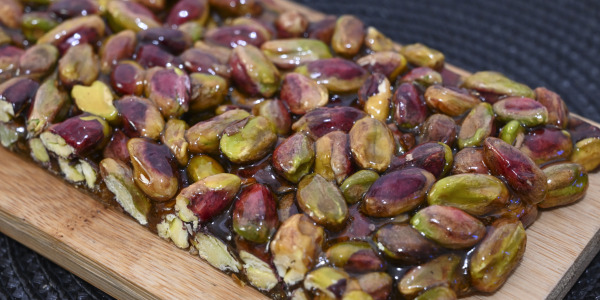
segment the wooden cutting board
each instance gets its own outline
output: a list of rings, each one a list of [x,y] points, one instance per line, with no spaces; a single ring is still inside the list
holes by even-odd
[[[267,298],[249,286],[243,287],[230,277],[213,268],[199,258],[179,249],[150,232],[116,209],[106,207],[62,180],[42,170],[36,165],[0,147],[0,231],[81,277],[116,298],[127,299],[263,299]],[[527,248],[523,261],[502,289],[491,296],[477,296],[470,299],[559,299],[565,295],[600,248],[600,173],[590,174],[590,187],[584,199],[570,206],[542,212],[540,217],[527,231],[528,237]],[[313,20],[321,19],[323,15],[292,3],[276,0],[267,0],[285,9],[297,9],[307,14]]]

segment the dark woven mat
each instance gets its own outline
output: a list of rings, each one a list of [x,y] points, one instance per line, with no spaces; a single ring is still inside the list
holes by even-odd
[[[401,1],[395,0],[296,0],[301,3],[330,14],[354,14],[400,43],[421,42],[445,52],[448,62],[470,71],[491,69],[499,71],[514,79],[534,87],[545,86],[559,93],[567,102],[570,110],[596,121],[600,120],[600,1],[591,0],[571,1],[562,0],[558,1],[532,0],[489,1],[475,0],[466,1],[430,0]],[[49,261],[0,233],[0,299],[111,299],[107,295]],[[569,293],[566,299],[600,299],[600,255],[596,257]]]

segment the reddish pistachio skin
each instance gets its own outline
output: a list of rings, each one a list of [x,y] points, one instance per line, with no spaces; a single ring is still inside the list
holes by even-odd
[[[416,264],[427,260],[433,257],[440,252],[441,248],[435,243],[425,238],[417,231],[407,224],[390,223],[380,228],[374,235],[374,239],[379,248],[387,257],[402,263],[411,264]]]
[[[189,201],[188,207],[198,219],[199,223],[205,223],[222,213],[230,206],[239,190],[241,181],[237,176],[227,173],[223,173],[207,177],[181,190],[177,198],[181,197]]]
[[[20,57],[26,52],[18,47],[10,46],[5,46],[0,48],[0,68],[2,69],[2,73],[0,73],[0,81],[4,81],[12,77],[18,69]]]
[[[91,0],[81,0],[77,1],[65,0],[53,2],[48,8],[48,10],[56,15],[61,18],[66,19],[78,16],[83,16],[97,14],[99,10],[98,4]]]
[[[300,13],[296,11],[287,11],[280,14],[275,21],[275,25],[279,38],[286,38],[301,37],[307,29],[308,25],[308,21],[306,17]]]
[[[430,173],[422,169],[414,168],[408,168],[398,171],[392,172],[382,176],[373,183],[365,195],[364,198],[363,212],[367,215],[375,217],[393,217],[413,209],[425,202],[427,192],[431,186],[435,181],[435,177]]]
[[[334,107],[332,108],[326,107],[314,109],[306,114],[291,127],[295,131],[303,131],[315,139],[334,131],[342,131],[348,134],[355,122],[365,117],[366,115],[363,111],[350,107]]]
[[[410,129],[424,123],[428,115],[427,107],[418,89],[411,83],[403,83],[397,88],[392,100],[394,108],[393,117],[396,124],[399,128]]]
[[[136,61],[142,66],[148,69],[156,66],[161,67],[173,67],[171,66],[179,67],[181,63],[180,59],[174,56],[168,52],[164,50],[158,46],[150,44],[146,44],[139,47],[136,56]]]
[[[200,21],[201,23],[205,20],[208,15],[209,8],[208,4],[208,0],[179,0],[171,9],[169,14],[166,19],[166,24],[172,27],[176,27],[185,23],[189,21]]]
[[[4,0],[0,2],[0,14],[1,12],[0,22],[8,27],[14,28],[18,28],[23,14],[23,7],[19,1],[15,0]]]
[[[541,128],[528,132],[525,136],[523,142],[519,148],[524,153],[527,155],[538,165],[557,160],[569,158],[573,150],[573,143],[568,132],[560,129],[549,127]]]
[[[368,76],[368,73],[361,67],[352,61],[340,58],[327,58],[309,62],[308,64],[298,67],[295,71],[303,74],[314,80],[318,83],[326,86],[331,92],[350,92],[358,90]]]
[[[115,102],[115,105],[123,121],[123,132],[130,137],[144,137],[152,139],[158,139],[165,125],[164,120],[157,107],[153,103],[146,99],[132,96],[129,96]]]
[[[211,44],[225,47],[234,48],[240,46],[251,45],[259,47],[269,39],[262,30],[253,26],[246,24],[239,25],[236,25],[212,29],[207,32],[205,37],[205,41]]]
[[[432,205],[424,208],[419,211],[412,217],[410,222],[413,227],[429,238],[448,248],[455,249],[460,249],[472,247],[483,238],[486,232],[485,225],[479,220],[458,208],[447,206]]]
[[[129,137],[123,133],[123,131],[116,129],[113,133],[111,138],[109,142],[103,151],[103,158],[111,158],[115,160],[120,161],[127,164],[130,160],[130,156],[129,152],[127,148],[127,144],[129,140]]]
[[[572,141],[575,143],[587,138],[600,138],[600,129],[580,119],[570,115],[568,125],[568,130],[571,135]]]
[[[207,51],[200,49],[195,48],[191,48],[183,52],[179,57],[186,69],[190,72],[196,72],[222,76],[225,78],[229,78],[230,74],[230,70],[228,65],[223,64],[212,54]]]
[[[232,80],[237,84],[238,88],[246,93],[250,96],[260,96],[269,97],[273,96],[279,87],[280,81],[280,74],[278,70],[268,58],[264,54],[261,50],[250,45],[235,48],[230,59],[231,73]]]
[[[100,40],[105,35],[105,23],[99,16],[95,15],[83,16],[67,20],[63,22],[49,31],[43,36],[38,39],[37,43],[50,43],[56,46],[63,55],[70,47],[87,43],[94,44]]]
[[[396,170],[412,166],[426,170],[433,174],[437,178],[439,178],[448,172],[453,162],[452,156],[448,156],[448,150],[447,146],[436,142],[429,142],[417,146],[402,156],[393,159],[389,170],[393,171]]]
[[[192,42],[190,38],[180,30],[173,29],[167,28],[149,28],[149,29],[138,32],[137,37],[140,44],[150,44],[157,45],[169,52],[175,55],[182,53],[186,49],[190,47]]]
[[[84,155],[104,146],[108,140],[110,131],[107,124],[102,122],[95,117],[91,117],[86,114],[70,118],[60,123],[55,124],[48,128],[49,131],[63,138],[67,144],[74,148],[75,154],[79,156]]]
[[[428,87],[424,94],[425,101],[430,109],[437,111],[453,117],[459,116],[467,112],[481,102],[479,98],[473,95],[468,90],[451,87],[444,87],[440,85],[433,85]]]
[[[176,174],[173,167],[174,163],[174,159],[169,148],[163,145],[156,144],[149,140],[141,138],[132,138],[127,144],[134,173],[134,180],[138,187],[147,195],[155,201],[164,202],[172,199],[177,193],[179,186]]]
[[[27,49],[24,54],[20,57],[19,64],[19,74],[28,76],[35,79],[40,79],[53,70],[58,59],[58,52],[57,48],[50,44],[41,44],[39,45],[35,45]]]
[[[262,7],[258,1],[254,0],[209,0],[211,7],[217,10],[221,14],[228,16],[232,16],[257,15],[262,12]]]
[[[178,117],[189,110],[190,94],[191,85],[189,77],[186,73],[176,69],[168,69],[154,68],[146,71],[146,79],[145,94],[151,101],[155,103],[165,118]]]
[[[35,81],[31,79],[24,77],[16,77],[18,78],[13,78],[1,84],[0,85],[0,101],[5,101],[11,104],[14,112],[14,116],[18,116],[25,108],[34,98],[39,87],[39,84]]]
[[[121,60],[131,58],[134,52],[136,44],[136,37],[134,32],[130,30],[124,30],[109,37],[104,43],[100,51],[101,68],[104,73],[108,73],[112,67],[116,65]]]
[[[260,243],[264,243],[268,241],[277,228],[278,222],[277,206],[273,195],[269,189],[265,186],[260,184],[253,184],[242,191],[234,207],[233,216],[233,227],[237,234],[253,242]]]
[[[333,16],[326,16],[323,20],[316,22],[310,24],[307,30],[308,37],[312,39],[317,39],[322,41],[326,44],[330,44],[335,29],[337,18]]]
[[[467,115],[463,121],[458,136],[458,147],[461,148],[481,146],[485,138],[491,135],[495,131],[494,124],[494,113],[490,104],[488,103],[480,103],[473,108]]]
[[[543,87],[539,87],[534,90],[536,96],[536,100],[546,107],[548,111],[548,124],[556,126],[563,129],[567,128],[569,119],[569,112],[565,103],[562,98],[558,94]]]
[[[115,92],[122,95],[135,95],[139,96],[142,95],[144,87],[145,71],[141,66],[133,61],[124,61],[117,64],[113,69],[110,77],[111,81],[111,85]]]
[[[331,44],[334,51],[341,55],[349,57],[356,55],[360,50],[364,41],[366,33],[363,22],[354,16],[348,15],[343,15],[338,18],[332,38]]]
[[[456,124],[453,119],[446,115],[440,114],[434,114],[427,118],[427,119],[423,125],[421,138],[419,143],[435,142],[439,142],[452,146],[456,140],[457,135],[457,131]]]
[[[302,115],[315,108],[325,106],[328,101],[328,92],[326,88],[316,83],[309,78],[301,74],[295,73],[288,73],[284,78],[281,88],[280,97],[288,106],[291,112],[295,114]]]
[[[535,205],[544,200],[547,190],[547,178],[543,171],[535,164],[533,160],[513,146],[510,145],[500,139],[492,137],[487,137],[484,143],[484,160],[493,175],[499,176],[503,176],[510,187],[524,199]]]
[[[533,99],[524,97],[507,97],[493,104],[493,109],[497,116],[498,120],[505,122],[512,120],[516,120],[529,127],[545,124],[547,122],[548,112],[545,106]]]
[[[483,149],[479,148],[474,148],[470,147],[460,150],[454,157],[454,162],[452,170],[452,174],[476,173],[477,174],[489,174],[490,170],[484,163]]]

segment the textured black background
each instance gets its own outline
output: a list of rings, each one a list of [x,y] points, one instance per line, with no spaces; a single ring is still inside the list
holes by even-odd
[[[306,5],[330,14],[354,14],[400,43],[422,42],[445,53],[448,62],[470,71],[487,70],[497,70],[516,80],[534,87],[545,86],[559,93],[566,101],[570,110],[596,121],[600,121],[600,20],[600,1],[591,0],[573,1],[514,0],[506,1],[478,1],[422,0],[416,1],[380,0],[352,1],[341,0],[296,0]],[[0,299],[110,299],[107,295],[16,242],[0,234]],[[565,299],[600,299],[600,254],[594,260]]]

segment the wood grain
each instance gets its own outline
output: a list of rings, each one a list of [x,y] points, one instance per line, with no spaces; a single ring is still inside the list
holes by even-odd
[[[229,277],[192,255],[159,238],[116,209],[105,207],[87,195],[29,162],[0,148],[0,230],[6,234],[79,276],[108,293],[120,299],[266,299],[263,295],[251,288],[239,286]],[[600,248],[600,173],[590,174],[590,187],[584,199],[570,206],[542,212],[540,218],[527,230],[528,241],[524,259],[503,288],[493,295],[471,297],[476,299],[558,299],[563,297]],[[313,20],[321,19],[324,15],[285,1],[267,0],[282,10],[296,9],[304,12]],[[455,68],[456,72],[465,72]]]

